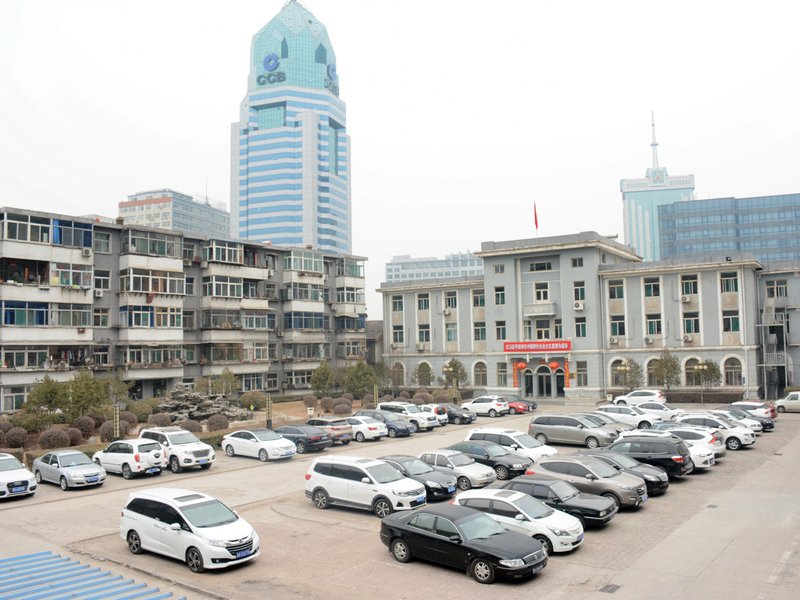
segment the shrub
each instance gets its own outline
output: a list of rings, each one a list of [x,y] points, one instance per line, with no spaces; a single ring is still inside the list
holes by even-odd
[[[135,414],[137,418],[137,422],[142,423],[147,422],[149,416],[152,414],[153,410],[151,406],[145,401],[138,401],[131,403],[128,407],[129,412]]]
[[[219,414],[215,414],[210,417],[207,421],[206,426],[208,431],[210,432],[228,429],[229,425],[228,419],[223,415]]]
[[[13,429],[13,424],[10,422],[5,420],[1,420],[3,421],[0,421],[0,431],[4,434],[8,432],[12,427]]]
[[[141,401],[148,405],[151,409],[151,413],[156,412],[159,410],[163,400],[162,398],[157,398],[153,397],[146,400]]]
[[[365,406],[370,405],[374,406],[375,404],[374,398],[372,394],[365,394],[361,399],[362,408],[363,407],[367,407]]]
[[[51,428],[41,433],[38,439],[39,446],[43,449],[49,449],[64,448],[70,446],[70,437],[65,430]]]
[[[69,446],[76,446],[81,445],[85,442],[82,432],[78,429],[74,427],[71,427],[65,430],[69,438]]]
[[[24,429],[27,433],[35,433],[43,431],[49,428],[54,421],[54,414],[43,412],[28,412],[23,410],[15,414],[11,417],[11,422],[15,429],[17,427]]]
[[[129,423],[129,429],[134,428],[132,427],[139,423],[138,416],[134,412],[125,410],[120,412],[120,420],[123,420]]]
[[[393,396],[390,394],[385,394],[385,395],[381,397],[380,401],[383,402],[390,402],[395,400],[394,396]]]
[[[339,397],[333,400],[333,407],[334,413],[337,406],[343,405],[347,406],[352,411],[352,406],[353,400],[345,397]],[[335,414],[340,414],[339,412]]]
[[[172,424],[172,420],[171,416],[167,413],[154,413],[149,416],[147,422],[152,425],[159,427],[163,427],[168,426]]]
[[[98,425],[110,420],[113,418],[113,407],[109,405],[110,406],[98,408],[97,410],[87,413]]]
[[[312,395],[307,395],[309,396],[305,396],[303,400],[304,404],[307,408],[315,408],[317,403],[317,399],[316,396]]]
[[[404,390],[402,391],[400,391],[398,395],[399,398],[403,398],[404,400],[408,400],[410,397],[410,393]]]
[[[9,448],[23,448],[27,439],[28,432],[21,427],[13,427],[5,434],[6,444]]]
[[[87,415],[77,417],[73,423],[73,427],[78,429],[85,438],[87,438],[91,436],[96,426],[96,424],[93,418]]]
[[[327,413],[332,411],[334,403],[334,399],[328,396],[321,398],[320,402],[323,410],[323,411]]]
[[[342,397],[349,399],[352,402],[354,399],[354,397],[352,393],[347,392],[342,394]]]
[[[0,429],[0,448],[5,448],[6,446],[6,436],[4,431]]]
[[[336,415],[351,415],[352,409],[349,404],[339,404],[333,407],[333,413]]]
[[[203,431],[202,424],[194,420],[190,419],[186,419],[178,425],[183,429],[194,433],[198,433]]]
[[[108,442],[112,441],[114,433],[114,424],[110,421],[106,421],[100,425],[99,430],[99,434],[101,442]]]
[[[252,405],[255,410],[262,410],[266,407],[267,399],[265,393],[258,391],[248,391],[241,395],[239,399],[239,404],[242,408],[249,409]]]

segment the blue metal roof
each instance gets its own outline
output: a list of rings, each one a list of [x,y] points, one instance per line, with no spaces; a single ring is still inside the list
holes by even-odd
[[[125,579],[120,575],[47,551],[4,559],[0,559],[0,600],[66,600],[76,598],[84,600],[159,600],[175,598],[171,592],[163,592],[144,583],[138,583],[131,579]],[[186,600],[185,596],[174,600]]]

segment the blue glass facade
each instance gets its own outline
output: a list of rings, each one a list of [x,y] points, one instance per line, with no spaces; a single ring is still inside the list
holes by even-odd
[[[658,207],[661,258],[716,254],[727,252],[750,252],[763,262],[800,260],[800,193],[746,198],[724,198],[679,202]]]

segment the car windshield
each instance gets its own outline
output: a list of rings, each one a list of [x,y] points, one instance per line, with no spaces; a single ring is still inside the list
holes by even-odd
[[[603,419],[597,416],[591,415],[584,415],[586,416],[582,416],[582,418],[591,422],[592,424],[601,426],[607,422],[603,420]]]
[[[370,425],[377,425],[381,424],[381,422],[373,418],[369,417],[363,417],[360,419],[363,424]]]
[[[0,472],[17,470],[23,468],[22,464],[15,458],[10,457],[8,458],[0,459]]]
[[[728,412],[733,416],[738,419],[746,418],[750,418],[750,414],[743,411],[741,411],[737,409],[731,409],[726,412]]]
[[[619,471],[607,464],[599,460],[592,460],[591,463],[587,463],[586,466],[590,468],[597,476],[602,478],[613,477],[619,474]]]
[[[579,494],[579,490],[566,481],[556,480],[551,486],[550,488],[561,501],[565,501]]]
[[[401,463],[404,469],[411,475],[419,475],[429,473],[435,470],[426,463],[419,459],[414,459],[412,460],[404,461]]]
[[[235,513],[220,501],[214,499],[180,508],[190,524],[200,528],[214,527],[223,525],[237,521],[238,517]]]
[[[613,457],[614,462],[615,462],[624,468],[633,468],[640,464],[639,462],[632,458],[626,455],[622,454],[618,454]]]
[[[729,428],[732,428],[737,427],[737,424],[733,422],[733,421],[726,417],[721,415],[715,415],[715,418]]]
[[[460,528],[467,541],[489,538],[490,536],[502,534],[506,531],[496,520],[483,513],[477,513],[458,522]]]
[[[84,465],[90,465],[94,463],[84,454],[80,452],[66,454],[59,456],[59,464],[63,467],[72,467]]]
[[[404,407],[407,413],[417,413],[422,412],[419,407],[415,406],[406,406]]]
[[[500,457],[505,456],[509,454],[509,452],[499,445],[495,444],[486,444],[484,447],[487,451],[491,457]]]
[[[281,439],[281,436],[273,431],[269,430],[254,430],[252,432],[258,440],[263,441],[272,441],[276,440]]]
[[[613,418],[608,415],[604,413],[598,413],[590,416],[595,418],[599,420],[604,423],[614,423],[615,421]],[[586,417],[589,418],[589,416]]]
[[[367,470],[377,483],[384,484],[403,479],[402,474],[396,469],[385,463],[381,463],[381,464],[366,468]]]
[[[582,424],[587,427],[596,427],[594,426],[596,425],[589,421],[583,416],[576,416],[575,418]]]
[[[531,436],[527,434],[523,434],[515,437],[514,440],[518,445],[524,448],[538,448],[544,445]]]
[[[457,467],[470,465],[475,462],[472,458],[462,453],[459,453],[448,456],[453,465]]]
[[[170,443],[178,445],[192,443],[200,441],[193,433],[187,431],[171,435],[170,438]]]
[[[530,517],[534,519],[543,518],[553,514],[554,510],[539,500],[528,495],[524,495],[518,500],[514,502],[517,507]]]
[[[663,403],[663,406],[668,410],[677,410],[675,406],[665,403]]]

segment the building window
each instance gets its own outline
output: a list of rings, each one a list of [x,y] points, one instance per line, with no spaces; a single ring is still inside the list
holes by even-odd
[[[109,308],[93,308],[93,327],[109,327]]]
[[[625,318],[623,315],[611,316],[610,331],[611,336],[625,336]]]
[[[473,376],[474,386],[480,386],[485,387],[487,384],[487,371],[486,364],[482,362],[478,362],[474,367]]]
[[[421,324],[418,328],[418,343],[425,343],[430,342],[430,325],[426,324]]]
[[[545,319],[538,319],[535,321],[536,331],[536,339],[539,340],[550,339],[550,324],[549,320]]]
[[[508,382],[507,365],[504,361],[500,363],[497,363],[496,367],[497,387],[507,387]]]
[[[724,310],[722,314],[722,320],[723,332],[739,332],[740,328],[739,315],[738,310]]]
[[[539,282],[535,284],[535,300],[538,302],[549,302],[549,287],[547,282]]]
[[[623,365],[623,360],[618,359],[611,362],[612,386],[617,387],[623,387],[625,382],[625,371],[622,369]]]
[[[727,273],[721,273],[721,293],[734,293],[738,292],[738,280],[737,273],[733,272]]]
[[[609,283],[609,299],[624,299],[624,285],[622,280],[610,280]]]
[[[701,374],[697,368],[699,363],[696,359],[688,359],[685,365],[686,386],[700,386],[702,382]]]
[[[183,330],[192,330],[196,329],[196,312],[193,310],[184,310],[183,315]]]
[[[473,290],[472,293],[473,307],[485,307],[485,301],[484,290]]]
[[[732,386],[742,386],[742,368],[740,360],[736,358],[728,358],[724,364],[724,375],[725,385]]]
[[[700,321],[698,312],[688,312],[683,314],[683,330],[685,334],[700,334]]]
[[[659,278],[655,277],[650,278],[644,278],[644,285],[645,297],[660,297],[660,283]]]
[[[185,282],[185,287],[186,295],[191,296],[195,294],[194,281],[194,277],[188,277],[187,275]]]
[[[646,366],[647,382],[648,387],[663,387],[663,381],[659,380],[656,374],[656,368],[658,364],[658,359],[649,360]]]
[[[575,338],[585,338],[587,334],[586,333],[586,317],[576,317],[575,322]]]
[[[538,271],[548,271],[552,270],[552,263],[549,261],[540,261],[542,262],[529,263],[529,271],[535,272]]]
[[[574,281],[573,284],[573,292],[574,300],[581,301],[585,300],[585,281]]]
[[[533,325],[531,320],[525,320],[523,323],[523,339],[527,341],[528,340],[532,340],[533,332]]]
[[[786,297],[788,294],[788,289],[787,280],[772,280],[766,282],[766,294],[768,298],[782,297]]]
[[[588,387],[588,368],[587,361],[576,361],[576,387]]]
[[[698,292],[698,282],[697,275],[681,275],[681,286],[683,295],[696,295]]]
[[[475,322],[473,327],[474,333],[474,341],[486,341],[486,329],[485,322]]]
[[[94,287],[97,289],[106,290],[110,290],[110,272],[103,270],[95,270],[94,275]]]
[[[646,320],[647,336],[660,336],[662,332],[661,315],[659,314],[646,314]]]
[[[506,340],[506,321],[495,321],[496,335],[496,340],[501,341]]]
[[[417,299],[418,311],[426,311],[430,309],[430,301],[428,293],[422,293],[417,295]]]
[[[403,312],[403,297],[395,294],[392,298],[392,312]]]
[[[392,332],[392,342],[398,344],[404,344],[404,330],[402,325],[394,325]]]
[[[110,244],[110,233],[106,232],[95,232],[94,237],[94,251],[97,253],[111,253]]]
[[[454,291],[445,292],[445,308],[456,309],[457,307],[457,293]]]
[[[556,319],[554,323],[554,337],[557,339],[562,339],[563,335],[562,319]]]
[[[455,323],[445,323],[446,341],[449,342],[458,342],[457,324]]]
[[[497,274],[503,274],[504,272],[504,265],[500,264],[501,265],[494,265],[494,273]]]
[[[504,286],[500,286],[495,288],[494,292],[495,304],[498,305],[505,305],[505,290]]]
[[[576,258],[572,258],[571,261],[571,266],[574,268],[583,267],[583,257],[578,257]]]

